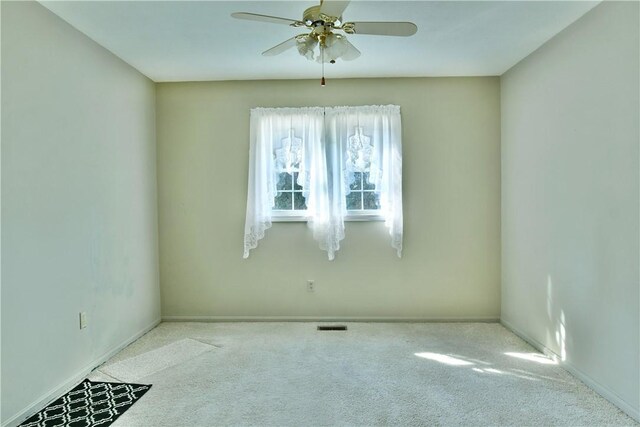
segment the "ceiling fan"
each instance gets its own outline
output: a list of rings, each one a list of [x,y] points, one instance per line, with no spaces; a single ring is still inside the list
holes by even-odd
[[[299,54],[310,60],[315,60],[323,65],[321,85],[325,86],[324,69],[324,63],[335,63],[338,58],[347,61],[356,59],[361,55],[360,51],[347,40],[346,34],[356,34],[390,36],[410,36],[416,33],[417,27],[414,23],[408,22],[344,22],[341,16],[351,1],[335,0],[321,0],[320,4],[306,9],[303,14],[302,20],[297,20],[258,14],[243,12],[232,13],[231,16],[238,19],[284,24],[295,28],[304,27],[311,32],[297,35],[263,52],[262,56],[272,56],[277,55],[295,46],[297,47]],[[342,31],[344,35],[335,31]]]

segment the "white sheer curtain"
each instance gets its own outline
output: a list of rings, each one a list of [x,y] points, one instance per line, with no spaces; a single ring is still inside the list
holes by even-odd
[[[396,106],[367,106],[363,107],[261,108],[251,109],[249,177],[244,245],[244,255],[246,259],[270,226],[276,191],[277,174],[296,164],[299,168],[298,185],[302,186],[307,207],[306,216],[314,237],[332,261],[345,235],[344,221],[348,213],[345,199],[348,194],[356,172],[370,171],[369,183],[374,184],[380,200],[380,212],[390,233],[392,246],[401,257],[403,228],[402,219],[402,157],[400,108]]]
[[[285,171],[295,164],[299,167],[298,184],[302,186],[307,203],[309,215],[316,215],[319,210],[324,209],[322,200],[326,186],[326,174],[324,170],[323,135],[324,110],[319,106],[309,108],[256,108],[251,110],[250,125],[250,146],[247,206],[245,222],[244,249],[244,258],[248,258],[250,250],[256,248],[259,240],[263,238],[266,230],[272,226],[272,210],[277,192],[276,187],[279,172]]]
[[[338,196],[332,199],[332,214],[338,223],[335,228],[344,230],[344,219],[347,213],[345,196],[350,193],[350,184],[354,182],[354,173],[370,171],[369,182],[375,185],[375,190],[380,199],[380,210],[379,214],[383,216],[391,237],[391,244],[401,258],[403,230],[402,189],[402,144],[400,107],[393,105],[381,106],[336,107],[326,110],[326,138],[333,151],[327,156],[330,174],[334,181],[334,193]]]

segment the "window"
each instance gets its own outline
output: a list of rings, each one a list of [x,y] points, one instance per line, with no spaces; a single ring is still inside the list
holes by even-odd
[[[402,165],[400,109],[396,106],[367,106],[360,107],[256,108],[251,110],[249,182],[245,228],[245,259],[275,221],[303,220],[308,222],[321,248],[328,252],[329,259],[333,259],[344,236],[344,221],[384,219],[392,238],[392,246],[400,257],[402,246]]]
[[[292,121],[291,127],[288,131],[287,135],[279,141],[274,141],[275,146],[273,156],[273,160],[276,166],[277,178],[276,188],[277,192],[274,198],[273,208],[274,220],[287,220],[304,219],[307,209],[306,201],[303,192],[303,187],[298,182],[300,175],[300,164],[302,160],[302,138],[297,136]]]
[[[358,123],[353,132],[346,140],[346,159],[345,163],[349,184],[345,196],[346,207],[348,215],[346,219],[355,218],[376,218],[380,208],[379,192],[377,192],[375,184],[371,182],[370,175],[373,147],[371,143],[371,137],[366,134],[364,129]]]
[[[362,212],[366,213],[378,211],[380,209],[379,196],[375,190],[375,185],[369,182],[369,171],[365,172],[354,172],[354,180],[349,187],[350,191],[348,195],[346,195],[346,204],[348,212],[352,214],[356,214]]]
[[[278,177],[277,188],[278,192],[274,200],[274,211],[279,211],[296,213],[296,211],[306,211],[307,209],[306,202],[302,190],[302,186],[296,183],[300,172],[293,170],[290,172],[280,172]]]
[[[381,220],[385,219],[380,215],[380,198],[375,186],[370,179],[371,158],[372,154],[371,138],[365,134],[360,126],[353,130],[354,134],[347,138],[346,144],[345,178],[348,182],[344,192],[344,200],[347,213],[344,220]],[[272,221],[301,221],[307,219],[308,211],[303,189],[303,184],[300,180],[300,165],[302,161],[303,149],[302,138],[296,136],[295,128],[291,127],[284,138],[275,137],[273,160],[276,166],[277,175],[276,191],[272,211]]]

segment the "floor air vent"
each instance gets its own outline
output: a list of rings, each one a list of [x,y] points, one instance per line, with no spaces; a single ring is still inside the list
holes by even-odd
[[[316,327],[318,331],[346,331],[347,327],[344,325],[326,325],[320,326],[320,325]]]

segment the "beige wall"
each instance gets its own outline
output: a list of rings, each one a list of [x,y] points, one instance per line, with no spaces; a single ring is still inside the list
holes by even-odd
[[[572,372],[639,420],[640,397],[639,224],[639,57],[638,2],[606,2],[598,6],[502,76],[502,319],[529,340],[558,354]]]
[[[326,88],[320,88],[318,80],[179,83],[157,84],[157,125],[162,312],[164,318],[188,317],[389,318],[446,319],[498,319],[500,307],[500,171],[499,78],[414,78],[410,79],[379,79],[329,80]],[[402,106],[404,157],[404,257],[398,260],[383,223],[347,223],[346,237],[333,263],[327,260],[326,252],[319,250],[304,223],[276,223],[247,261],[242,259],[248,164],[249,108],[261,106],[366,105],[394,103]],[[306,279],[315,279],[315,293],[305,290]]]
[[[28,413],[68,390],[110,353],[154,324],[160,317],[158,270],[155,123],[155,84],[35,2],[2,2],[2,169],[2,312],[2,424],[14,424]],[[79,311],[88,312],[88,328],[79,330]]]

